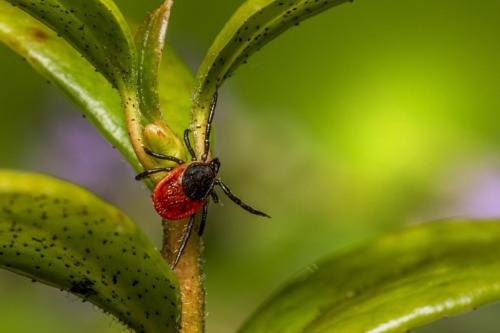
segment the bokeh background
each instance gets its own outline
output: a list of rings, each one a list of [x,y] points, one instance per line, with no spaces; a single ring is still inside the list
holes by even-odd
[[[455,1],[450,0],[372,1],[361,0],[332,9],[290,30],[255,55],[222,89],[216,120],[217,141],[215,151],[222,161],[222,176],[241,197],[274,217],[265,223],[244,212],[226,199],[224,207],[212,207],[206,238],[206,280],[208,300],[208,333],[232,333],[244,320],[278,286],[316,260],[340,248],[349,246],[404,225],[453,216],[500,217],[500,2],[496,0]],[[0,166],[49,173],[83,185],[124,210],[159,244],[160,226],[151,206],[147,190],[133,179],[133,172],[116,151],[111,148],[65,98],[4,45],[0,47]],[[123,332],[121,326],[91,306],[58,291],[0,271],[0,320],[2,332],[67,332],[100,333]],[[175,3],[168,38],[170,43],[195,71],[214,37],[242,0],[185,0]],[[415,332],[498,332],[500,306],[491,306],[460,317],[446,319]],[[116,0],[127,16],[136,22],[161,1]]]

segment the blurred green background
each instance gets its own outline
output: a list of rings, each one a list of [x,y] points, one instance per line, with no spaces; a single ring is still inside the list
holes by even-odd
[[[318,259],[339,248],[352,245],[403,225],[454,216],[500,217],[500,34],[500,4],[499,0],[451,1],[360,0],[328,11],[294,28],[257,53],[223,88],[216,117],[217,141],[215,151],[222,161],[222,177],[243,199],[274,216],[264,223],[225,200],[224,207],[212,206],[206,236],[206,275],[209,333],[233,333],[246,317],[283,282]],[[64,97],[5,46],[0,46],[0,167],[15,168],[49,173],[82,184],[121,208],[138,221],[159,245],[160,225],[151,206],[147,190],[133,179],[133,172],[114,149],[110,147]],[[0,275],[0,332],[122,332],[120,325],[74,297],[2,271]],[[194,70],[200,62],[214,37],[242,0],[184,0],[174,4],[168,40]],[[447,319],[415,332],[498,332],[500,306],[490,306],[468,315]],[[161,1],[116,0],[127,16],[137,21]]]

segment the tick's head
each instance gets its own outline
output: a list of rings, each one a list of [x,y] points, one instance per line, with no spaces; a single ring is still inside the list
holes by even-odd
[[[205,200],[213,188],[216,176],[217,176],[218,168],[220,164],[216,158],[208,163],[198,162],[193,162],[187,167],[182,176],[182,185],[185,195],[194,200]]]
[[[210,167],[216,175],[218,173],[220,166],[220,162],[218,158],[214,158],[208,163]]]

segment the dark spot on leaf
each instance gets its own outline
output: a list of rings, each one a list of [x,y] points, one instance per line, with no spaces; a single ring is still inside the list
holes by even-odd
[[[70,292],[81,295],[85,297],[89,297],[97,294],[96,290],[93,287],[95,283],[92,281],[86,278],[82,280],[77,282],[72,283],[72,288],[71,286]]]

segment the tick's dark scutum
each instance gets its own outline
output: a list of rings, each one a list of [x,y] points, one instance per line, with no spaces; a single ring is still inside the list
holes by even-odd
[[[191,199],[196,200],[200,200],[205,199],[213,187],[214,182],[216,175],[214,171],[207,163],[192,163],[184,172],[182,178],[182,185],[185,195]]]

